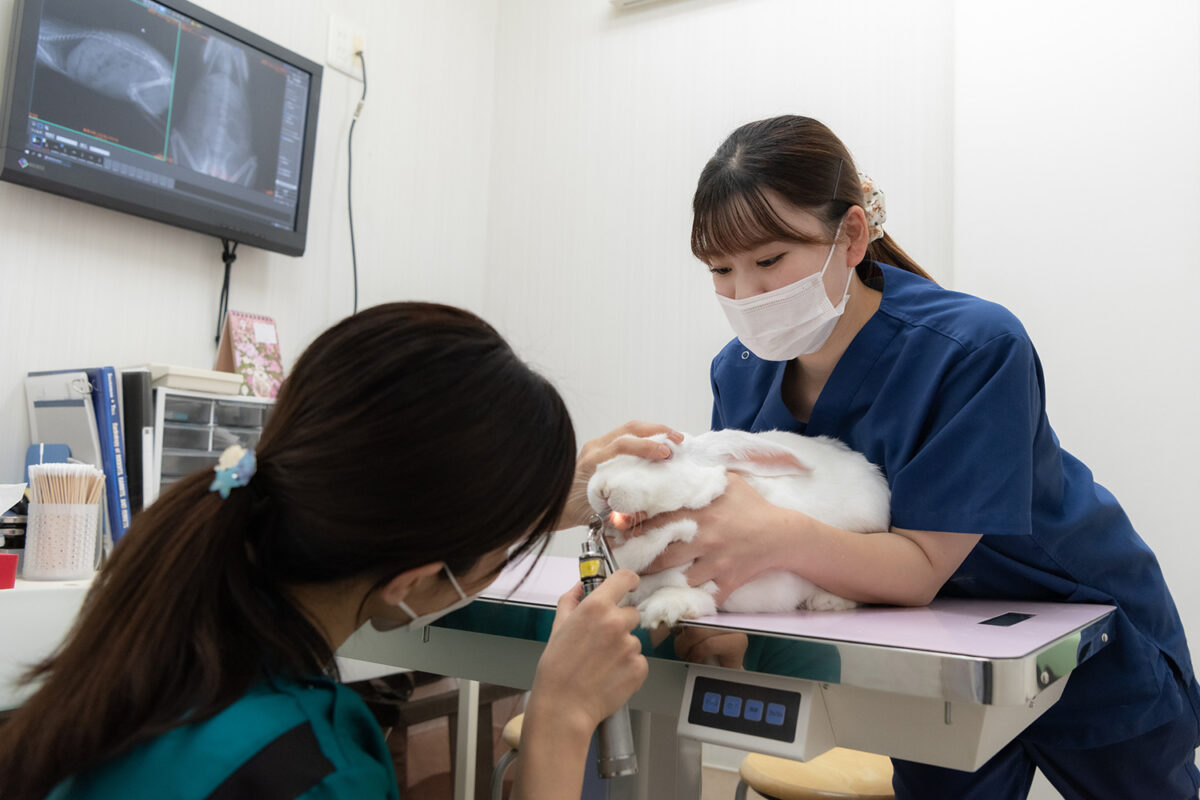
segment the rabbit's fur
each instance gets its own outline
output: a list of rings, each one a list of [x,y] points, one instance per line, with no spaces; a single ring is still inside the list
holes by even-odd
[[[723,430],[686,437],[678,446],[663,435],[651,437],[668,445],[674,453],[662,462],[621,454],[599,465],[588,484],[588,501],[603,518],[613,511],[628,513],[644,512],[648,517],[673,510],[704,508],[726,490],[726,470],[738,473],[770,503],[802,512],[825,523],[856,532],[872,532],[888,530],[890,495],[887,482],[876,466],[838,440],[777,431],[757,433]],[[858,604],[823,590],[791,572],[767,572],[731,593],[721,609],[733,612],[780,612],[798,609],[835,610],[850,608]],[[632,599],[642,613],[643,626],[649,628],[715,613],[715,582],[689,588],[683,566],[644,576]],[[690,541],[697,531],[696,522],[686,518],[635,536],[615,535],[613,554],[618,565],[641,573],[672,541]]]

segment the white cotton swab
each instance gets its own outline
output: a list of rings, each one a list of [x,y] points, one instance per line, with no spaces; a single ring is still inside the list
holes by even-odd
[[[100,502],[104,485],[104,475],[102,471],[89,464],[54,464],[30,465],[29,472],[33,502],[51,504],[96,504]]]

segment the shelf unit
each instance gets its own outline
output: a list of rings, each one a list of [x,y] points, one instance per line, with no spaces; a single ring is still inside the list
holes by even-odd
[[[212,468],[226,447],[237,444],[249,449],[256,445],[273,406],[272,399],[232,395],[220,395],[166,388],[155,388],[154,468],[153,496],[145,499],[146,505],[156,499],[161,491],[176,481],[198,470]]]

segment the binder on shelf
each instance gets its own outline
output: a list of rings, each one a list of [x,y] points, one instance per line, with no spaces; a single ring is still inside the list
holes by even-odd
[[[132,515],[143,508],[148,498],[154,498],[154,409],[152,393],[152,373],[147,367],[120,369],[120,383],[122,395],[122,419],[125,438],[125,457],[130,509]]]
[[[220,339],[215,370],[240,374],[244,382],[238,394],[267,398],[275,398],[283,378],[283,369],[276,324],[270,317],[231,310],[227,312]]]
[[[30,372],[27,378],[27,394],[30,379],[67,375],[74,376],[70,391],[81,394],[78,375],[84,376],[84,384],[94,419],[98,442],[95,459],[91,462],[105,473],[105,514],[106,520],[105,547],[106,553],[124,535],[130,524],[130,511],[124,451],[124,438],[115,368],[108,366],[64,371]],[[65,442],[63,438],[48,431],[42,432],[40,423],[35,434],[33,421],[35,408],[31,402],[31,434],[35,441]],[[75,458],[84,461],[70,442],[66,442],[71,448]]]
[[[104,470],[108,476],[110,468],[115,479],[110,476],[106,483],[110,507],[115,511],[112,531],[114,544],[123,536],[130,526],[131,519],[124,447],[124,436],[117,375],[114,367],[106,366],[99,369],[102,382],[99,401],[104,406],[103,415],[98,408],[97,413],[104,417],[105,431],[101,433],[101,452],[105,460]]]

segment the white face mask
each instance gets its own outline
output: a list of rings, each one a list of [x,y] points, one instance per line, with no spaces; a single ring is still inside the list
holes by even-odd
[[[752,352],[761,359],[771,361],[785,361],[815,352],[825,344],[845,309],[850,289],[850,270],[848,270],[845,291],[837,306],[832,305],[824,286],[823,277],[832,260],[842,225],[839,224],[832,247],[820,272],[803,278],[781,288],[743,299],[733,299],[718,295],[718,300],[736,336]]]
[[[448,566],[443,567],[453,587],[458,594],[460,599],[448,606],[437,611],[418,616],[403,600],[396,605],[412,618],[408,623],[400,623],[373,617],[370,622],[376,630],[383,631],[393,630],[397,628],[416,629],[426,626],[475,600],[478,595],[467,595],[462,589]]]

